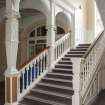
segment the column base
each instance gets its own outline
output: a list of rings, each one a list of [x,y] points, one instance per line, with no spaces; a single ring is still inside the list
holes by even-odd
[[[6,103],[3,105],[18,105],[18,102],[13,102],[15,103]]]
[[[80,95],[77,93],[78,94],[74,94],[72,97],[72,105],[81,105]]]
[[[17,75],[19,74],[19,71],[16,69],[7,69],[5,72],[5,76],[12,77],[10,76],[14,75],[12,76]]]

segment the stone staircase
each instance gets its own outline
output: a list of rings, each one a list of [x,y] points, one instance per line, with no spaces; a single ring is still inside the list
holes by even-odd
[[[32,89],[31,90],[19,103],[18,105],[72,105],[72,96],[74,92],[73,89],[72,78],[73,80],[72,63],[70,57],[83,57],[83,56],[86,52],[90,45],[91,44],[80,44],[74,49],[72,49],[62,58],[61,59],[55,66],[55,67],[51,72],[47,73],[47,75]]]

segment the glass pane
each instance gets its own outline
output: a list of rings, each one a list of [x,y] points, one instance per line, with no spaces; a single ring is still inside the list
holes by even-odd
[[[46,36],[46,30],[45,26],[42,26],[41,29],[41,36]]]
[[[37,28],[37,36],[41,36],[40,32],[41,28],[39,28],[41,27]]]
[[[35,37],[35,30],[30,33],[30,37]]]
[[[63,28],[59,27],[57,27],[57,34],[65,34],[65,32]]]

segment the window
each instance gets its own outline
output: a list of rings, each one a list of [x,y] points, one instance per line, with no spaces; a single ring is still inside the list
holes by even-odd
[[[46,29],[45,25],[43,25],[39,27],[35,27],[33,31],[30,33],[28,42],[29,46],[28,44],[29,49],[28,47],[29,50],[28,55],[29,59],[33,57],[41,51],[46,47],[46,36],[45,38],[46,34]],[[42,38],[42,36],[43,36],[43,37]]]
[[[36,47],[36,54],[37,54],[43,50],[46,46],[46,44],[37,44]]]
[[[42,26],[41,28],[41,32],[42,36],[46,36],[46,30],[45,26]]]
[[[62,28],[58,26],[57,29],[57,34],[65,34],[65,30]]]
[[[46,43],[46,40],[37,40],[37,43]]]
[[[46,30],[45,26],[40,26],[42,27],[38,27],[37,30],[37,36],[46,36]]]
[[[35,37],[35,30],[34,30],[30,33],[30,37]]]

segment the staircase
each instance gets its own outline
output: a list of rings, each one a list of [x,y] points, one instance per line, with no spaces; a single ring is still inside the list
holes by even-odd
[[[82,58],[87,51],[90,45],[91,44],[80,44],[74,49],[72,49],[65,54],[64,57],[61,58],[52,70],[52,71],[47,73],[41,80],[41,81],[34,86],[34,88],[32,88],[28,94],[24,96],[22,100],[20,101],[18,105],[72,105],[72,95],[74,94],[73,87],[72,78],[73,80],[73,66],[71,61],[71,57]]]

